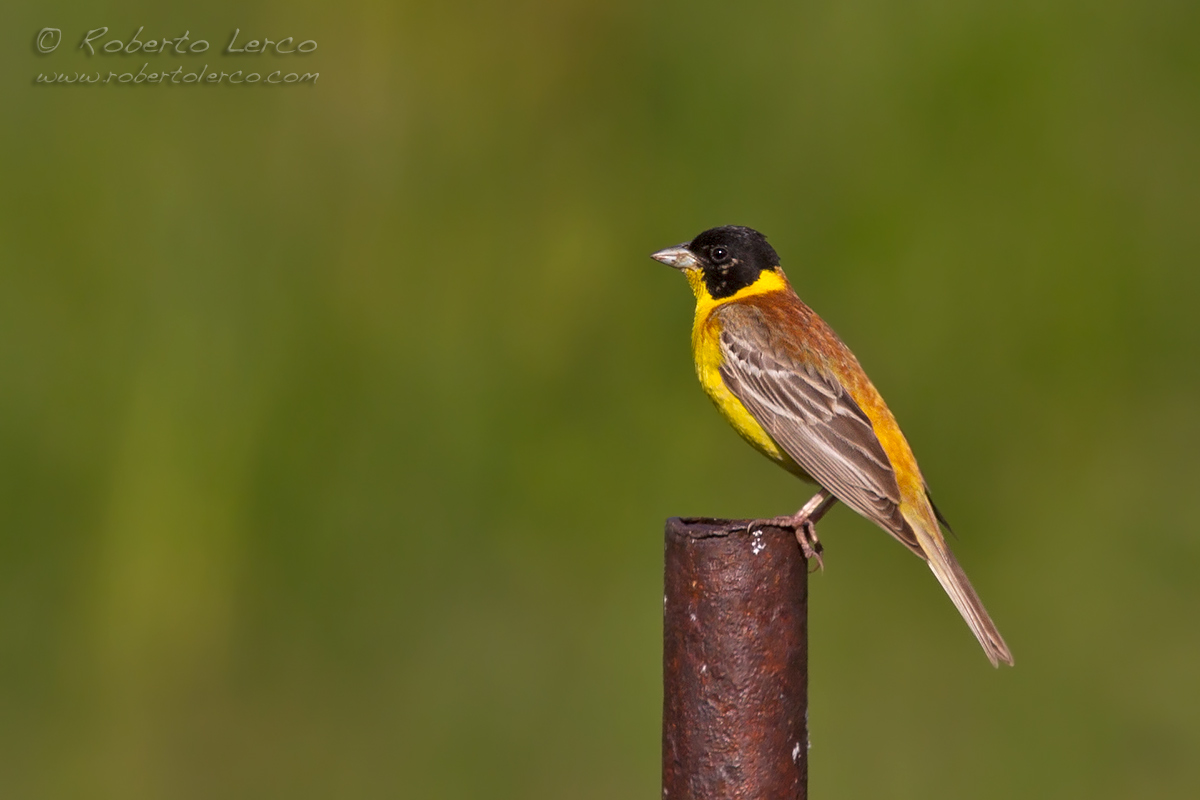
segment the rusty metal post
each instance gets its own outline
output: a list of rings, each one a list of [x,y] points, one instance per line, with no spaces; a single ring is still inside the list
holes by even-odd
[[[807,565],[792,530],[770,527],[748,534],[745,521],[671,518],[665,532],[663,791],[664,800],[704,800],[806,798],[807,789]]]

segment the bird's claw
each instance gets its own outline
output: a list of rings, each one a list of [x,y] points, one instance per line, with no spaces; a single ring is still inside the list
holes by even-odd
[[[823,571],[824,567],[821,555],[823,547],[817,536],[815,525],[809,520],[805,519],[795,526],[795,535],[805,558],[815,560],[819,569]]]
[[[805,560],[815,560],[817,565],[816,569],[824,570],[823,560],[821,554],[823,547],[817,536],[815,524],[804,515],[795,515],[765,519],[751,520],[746,526],[746,534],[752,534],[756,528],[769,527],[789,528],[793,530]]]

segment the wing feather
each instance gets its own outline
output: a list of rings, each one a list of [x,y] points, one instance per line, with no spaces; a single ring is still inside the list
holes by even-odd
[[[726,306],[717,312],[723,314],[720,344],[723,361],[719,372],[726,385],[781,448],[817,482],[854,510],[885,528],[907,546],[921,552],[913,532],[899,511],[901,497],[894,470],[869,418],[834,375],[812,363],[803,362],[777,345],[771,327],[754,308]],[[731,310],[737,317],[727,318]]]

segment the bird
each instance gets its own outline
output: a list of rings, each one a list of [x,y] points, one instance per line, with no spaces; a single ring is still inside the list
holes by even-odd
[[[830,326],[799,298],[785,275],[778,255],[763,234],[749,227],[729,225],[706,230],[688,242],[652,253],[651,258],[684,272],[696,299],[691,341],[696,371],[705,392],[733,428],[757,450],[802,480],[819,485],[819,492],[794,514],[750,523],[793,528],[805,556],[821,558],[815,523],[839,501],[877,525],[925,561],[974,634],[993,666],[1013,663],[1012,654],[947,543],[939,523],[949,526],[934,505],[910,446],[889,409],[855,357]]]

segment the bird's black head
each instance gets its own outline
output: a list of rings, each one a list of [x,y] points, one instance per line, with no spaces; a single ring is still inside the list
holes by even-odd
[[[689,243],[655,253],[656,259],[681,269],[700,269],[706,291],[714,300],[728,297],[757,281],[762,272],[779,266],[779,257],[764,235],[753,229],[742,226],[723,226],[704,231]]]

